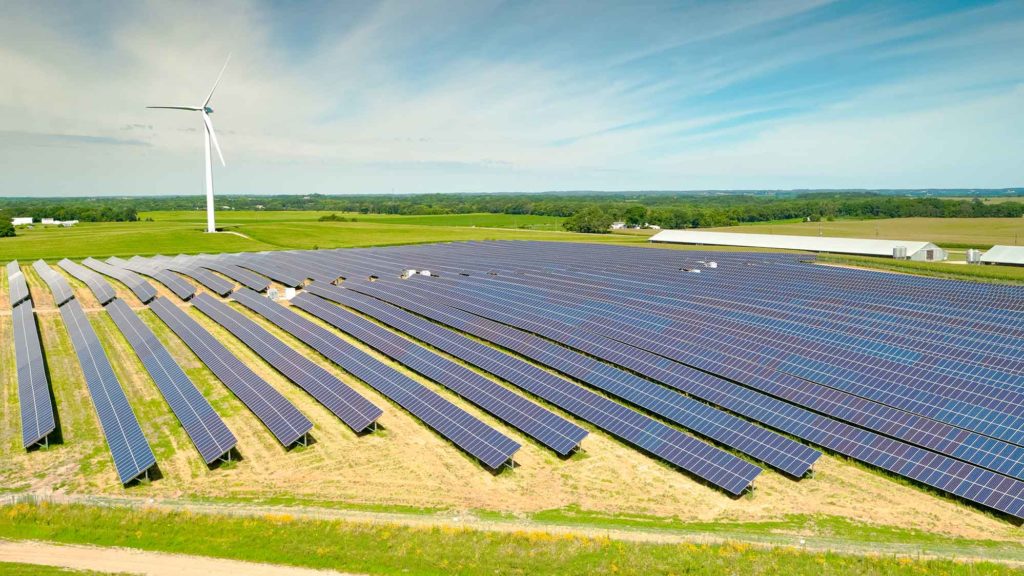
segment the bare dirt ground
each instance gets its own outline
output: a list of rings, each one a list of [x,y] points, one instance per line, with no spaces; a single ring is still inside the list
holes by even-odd
[[[524,446],[516,456],[518,467],[493,474],[404,411],[276,327],[234,305],[263,326],[349,384],[383,409],[382,430],[360,437],[241,343],[198,311],[172,297],[217,338],[300,409],[314,424],[312,446],[285,451],[265,428],[152,312],[142,311],[143,320],[157,333],[238,439],[241,461],[209,470],[140,363],[103,310],[88,313],[158,459],[160,475],[155,481],[123,489],[119,484],[70,342],[45,286],[33,272],[29,274],[65,441],[46,450],[26,453],[21,447],[9,317],[0,320],[0,489],[43,494],[205,502],[287,505],[343,509],[397,510],[406,507],[449,510],[455,515],[484,510],[519,515],[569,507],[595,513],[645,515],[692,521],[752,522],[784,519],[787,515],[830,515],[866,523],[921,530],[974,539],[1020,540],[1020,529],[975,508],[921,490],[840,458],[822,456],[812,477],[796,481],[766,469],[757,480],[752,494],[736,499],[698,483],[687,476],[582,423],[591,431],[581,454],[564,461],[518,432],[430,382],[429,386]],[[76,293],[85,301],[89,290],[76,285]]]
[[[24,541],[18,542],[0,541],[0,561],[104,572],[128,573],[149,576],[234,576],[238,575],[255,576],[342,576],[339,572],[318,570],[193,556],[162,553],[120,548],[108,548],[68,545],[58,545],[39,542]]]

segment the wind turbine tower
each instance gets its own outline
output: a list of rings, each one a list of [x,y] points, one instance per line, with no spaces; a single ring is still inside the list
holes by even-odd
[[[229,54],[209,94],[201,106],[150,106],[146,108],[181,110],[200,112],[204,127],[205,172],[207,210],[207,232],[212,233],[216,232],[214,208],[213,175],[212,166],[211,145],[216,151],[222,166],[226,166],[214,129],[210,116],[214,111],[209,105],[213,95],[230,60]]]

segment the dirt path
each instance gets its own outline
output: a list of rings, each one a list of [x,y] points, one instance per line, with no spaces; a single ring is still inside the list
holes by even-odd
[[[78,570],[137,574],[149,576],[211,576],[228,575],[265,576],[343,576],[337,572],[218,559],[203,557],[150,552],[131,549],[62,545],[28,541],[18,542],[0,541],[0,561],[59,567]]]

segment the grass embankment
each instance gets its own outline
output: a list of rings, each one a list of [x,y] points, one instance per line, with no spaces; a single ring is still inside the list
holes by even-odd
[[[631,542],[540,532],[489,532],[443,527],[421,528],[321,520],[299,520],[283,515],[244,517],[81,506],[18,504],[0,508],[0,538],[41,540],[63,543],[114,546],[318,568],[325,568],[377,574],[647,574],[743,575],[754,574],[820,575],[825,574],[912,574],[987,575],[1020,574],[1016,569],[991,563],[962,564],[951,560],[931,560],[809,552],[793,548],[766,549],[735,543],[709,545]]]

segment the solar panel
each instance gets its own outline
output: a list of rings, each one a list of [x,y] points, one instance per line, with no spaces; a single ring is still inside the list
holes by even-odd
[[[217,272],[249,288],[258,292],[265,292],[270,286],[270,281],[267,279],[241,267],[222,261],[215,257],[204,256],[196,259],[195,265]]]
[[[946,457],[861,430],[806,412],[798,413],[783,418],[771,413],[761,416],[763,422],[798,436],[861,460],[1010,514],[1020,515],[1024,509],[1022,483]],[[452,305],[486,316],[501,314],[501,321],[539,333],[550,332],[547,327],[563,324],[551,322],[552,317],[578,311],[578,300],[573,300],[574,305],[555,308],[539,306],[537,295],[518,299],[510,306],[496,305],[492,298],[478,306],[472,303],[480,294],[480,288],[474,285],[472,292],[462,291],[452,294]],[[566,324],[557,331],[551,333],[551,337],[578,347],[581,340],[586,351],[598,333],[604,334],[617,327],[608,325],[606,307],[605,314],[588,329],[595,332],[580,331],[577,324]],[[726,374],[741,381],[749,378],[749,374],[733,371],[730,364],[706,364],[706,369]],[[441,296],[438,289],[443,283],[435,280],[430,282],[434,301]],[[645,353],[635,348],[625,348],[631,357]],[[636,342],[641,345],[657,345],[658,341],[649,339]],[[654,357],[652,363],[663,362],[667,359]],[[527,312],[536,306],[538,311],[535,315]],[[612,342],[608,345],[613,348],[622,344]],[[667,345],[664,353],[673,353]]]
[[[116,297],[116,293],[112,286],[104,279],[93,271],[79,264],[67,259],[63,259],[57,264],[67,272],[80,281],[86,284],[91,290],[101,305],[105,305]]]
[[[59,309],[77,355],[106,440],[110,449],[119,478],[124,485],[145,474],[157,461],[121,386],[115,375],[101,344],[79,303],[75,300],[70,300]]]
[[[213,273],[208,270],[187,264],[164,257],[154,257],[147,261],[157,269],[165,269],[191,278],[212,292],[220,296],[227,296],[235,289],[235,285],[227,280]]]
[[[162,297],[158,297],[150,304],[151,308],[161,319],[200,359],[267,427],[282,445],[288,447],[303,439],[312,427],[312,423],[279,392],[252,371],[203,328],[187,313]]]
[[[46,442],[47,437],[56,430],[55,417],[37,326],[30,301],[26,301],[15,307],[12,314],[19,403],[20,403],[23,439],[23,446],[27,449],[35,445]]]
[[[234,298],[243,305],[264,317],[313,348],[390,399],[490,468],[496,469],[509,461],[520,445],[431,390],[372,357],[322,327],[247,289],[234,293]]]
[[[207,294],[201,294],[192,300],[193,305],[241,340],[268,363],[298,385],[321,403],[356,432],[361,432],[372,426],[382,414],[382,410],[361,396],[357,392],[323,368],[297,352],[249,318]]]
[[[149,263],[143,259],[135,257],[128,261],[116,257],[112,257],[107,260],[108,264],[130,270],[153,278],[168,288],[180,298],[187,301],[194,296],[197,288],[176,274],[170,271]]]
[[[608,432],[677,466],[732,494],[739,494],[748,488],[762,469],[731,454],[685,434],[658,421],[523,361],[449,330],[421,320],[416,338],[497,376]]]
[[[7,264],[6,270],[7,274],[9,293],[9,303],[12,308],[30,298],[29,289],[24,275],[19,264],[16,260]]]
[[[287,265],[276,264],[268,261],[259,255],[247,254],[240,254],[226,258],[227,261],[240,267],[248,269],[270,278],[276,282],[285,286],[294,287],[298,288],[304,285],[304,275],[289,270]]]
[[[82,262],[86,266],[99,273],[115,278],[127,286],[144,305],[157,296],[155,288],[140,276],[132,271],[105,263],[92,258],[88,258]]]
[[[74,298],[74,294],[66,279],[55,271],[41,259],[33,263],[33,268],[40,276],[48,286],[53,296],[55,305],[59,307]]]
[[[208,464],[218,460],[232,449],[237,442],[235,437],[152,331],[131,309],[123,300],[115,299],[108,304],[106,309],[141,361],[204,460]]]
[[[568,455],[576,449],[587,434],[586,430],[469,369],[430,351],[417,344],[311,294],[303,293],[291,301],[293,305],[327,322],[413,370],[441,384],[562,455]]]
[[[441,309],[429,304],[429,300],[396,297],[393,292],[383,297],[397,305],[427,317],[444,319],[444,323],[461,331],[483,338],[573,377],[709,438],[752,456],[795,477],[802,477],[820,456],[820,452],[651,382],[535,336],[450,308]],[[396,307],[355,292],[316,283],[309,287],[310,292],[349,306],[414,336],[422,329],[416,317]]]

